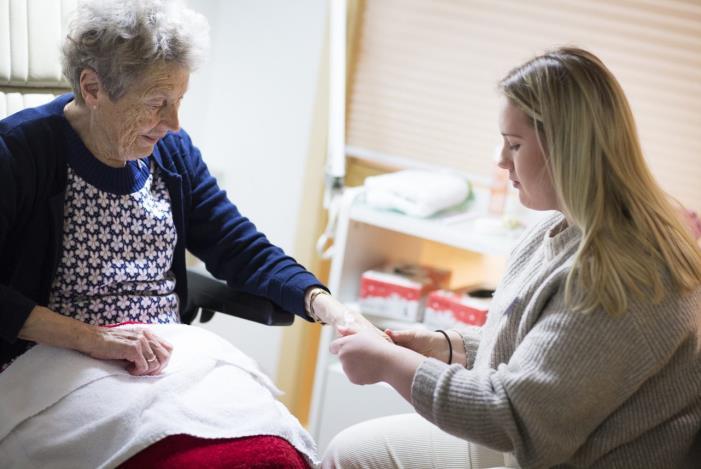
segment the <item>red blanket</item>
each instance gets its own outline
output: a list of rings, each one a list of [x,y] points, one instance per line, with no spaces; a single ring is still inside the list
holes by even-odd
[[[269,469],[277,468],[308,469],[309,467],[303,456],[289,443],[285,439],[275,436],[257,436],[229,439],[206,439],[185,435],[173,435],[165,438],[150,446],[134,456],[121,465],[120,469],[170,469],[175,468],[182,469],[207,467],[208,469],[231,468],[246,468]]]

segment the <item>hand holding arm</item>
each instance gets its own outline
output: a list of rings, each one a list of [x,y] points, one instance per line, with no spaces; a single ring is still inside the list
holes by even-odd
[[[451,346],[449,347],[445,336],[439,332],[422,329],[414,329],[395,331],[388,329],[385,331],[395,344],[396,344],[414,351],[427,357],[435,358],[443,362],[448,363],[451,347],[452,349],[452,357],[451,364],[466,364],[466,352],[464,342],[461,335],[456,331],[447,329],[446,333],[449,337]]]
[[[335,340],[330,346],[331,353],[338,355],[345,373],[353,384],[372,384],[382,381],[386,382],[396,389],[407,401],[411,402],[411,387],[414,375],[420,364],[424,361],[425,357],[414,351],[392,344],[371,331],[365,330],[354,334],[341,326],[338,331],[349,334]]]

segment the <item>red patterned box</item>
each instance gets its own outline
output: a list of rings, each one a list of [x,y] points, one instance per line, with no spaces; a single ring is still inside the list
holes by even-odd
[[[442,328],[448,328],[463,324],[468,325],[481,326],[485,323],[493,290],[473,286],[461,288],[456,290],[435,290],[428,295],[424,318],[424,323],[431,327]]]
[[[362,311],[377,316],[412,321],[421,321],[426,298],[428,293],[439,288],[446,288],[450,279],[450,272],[432,267],[407,264],[392,264],[379,269],[375,269],[364,272],[361,276],[359,301]]]

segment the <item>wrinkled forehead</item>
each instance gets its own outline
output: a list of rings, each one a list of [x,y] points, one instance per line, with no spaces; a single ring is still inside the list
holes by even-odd
[[[150,67],[128,88],[126,95],[141,96],[157,94],[161,94],[169,96],[177,95],[179,97],[185,93],[188,85],[190,72],[188,68],[178,64],[158,64]]]

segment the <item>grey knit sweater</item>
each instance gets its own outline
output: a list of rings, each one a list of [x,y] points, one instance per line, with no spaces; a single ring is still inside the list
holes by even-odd
[[[533,228],[512,253],[506,273],[496,293],[480,337],[463,334],[468,354],[467,368],[428,359],[417,369],[412,386],[412,403],[420,414],[451,434],[505,452],[512,452],[523,468],[562,467],[639,468],[701,467],[701,456],[688,456],[701,426],[701,288],[689,295],[668,294],[661,304],[634,303],[624,315],[614,317],[601,311],[590,314],[574,313],[564,305],[564,282],[581,235],[575,226],[552,235],[564,220],[561,214],[553,214]]]

